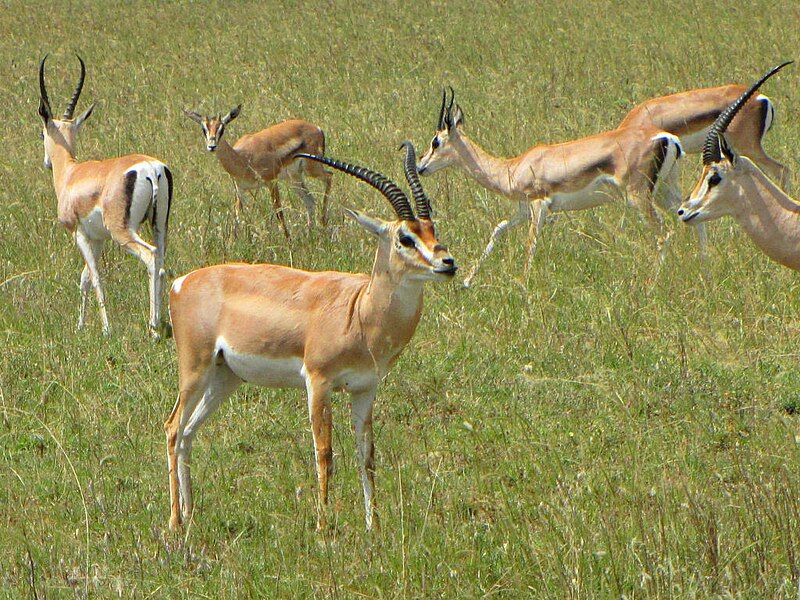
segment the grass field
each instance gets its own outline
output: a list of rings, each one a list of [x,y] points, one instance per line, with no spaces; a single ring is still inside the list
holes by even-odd
[[[177,375],[173,342],[151,343],[146,335],[147,291],[143,266],[109,244],[103,271],[113,337],[102,338],[96,303],[91,304],[87,329],[76,333],[81,259],[70,236],[58,225],[51,173],[43,169],[36,77],[38,62],[47,51],[52,108],[60,115],[77,78],[76,50],[87,60],[88,78],[79,109],[98,102],[78,149],[82,159],[139,151],[162,158],[176,174],[167,268],[174,274],[229,260],[278,262],[309,269],[370,270],[374,241],[341,215],[347,205],[387,218],[391,210],[379,195],[353,180],[337,175],[332,188],[332,225],[306,233],[300,200],[284,193],[295,240],[286,245],[263,192],[247,209],[243,234],[232,239],[232,185],[181,108],[223,113],[242,101],[242,114],[226,131],[230,139],[289,117],[302,117],[325,128],[330,156],[362,163],[402,180],[400,142],[409,137],[422,152],[433,134],[441,85],[454,85],[470,136],[497,154],[512,155],[537,142],[568,140],[613,127],[633,104],[655,95],[732,81],[748,82],[782,59],[799,58],[800,6],[794,2],[554,2],[372,3],[122,3],[39,5],[0,0],[0,116],[4,125],[0,185],[0,589],[6,597],[520,597],[797,597],[800,584],[800,379],[797,344],[800,314],[798,276],[767,261],[729,219],[710,225],[710,281],[702,280],[693,233],[670,217],[674,243],[660,271],[649,232],[634,210],[620,204],[562,217],[546,228],[530,272],[523,273],[525,231],[512,232],[470,288],[430,284],[418,333],[379,391],[376,407],[377,485],[382,531],[366,534],[346,398],[334,405],[333,526],[326,536],[315,533],[313,448],[302,394],[245,387],[205,425],[193,448],[197,519],[182,538],[166,532],[169,511],[163,423],[176,397]],[[440,236],[465,270],[477,259],[494,224],[515,208],[453,170],[423,180],[438,212]],[[778,112],[766,149],[796,172],[800,73],[794,65],[764,86]],[[699,169],[699,157],[686,163],[685,190]]]

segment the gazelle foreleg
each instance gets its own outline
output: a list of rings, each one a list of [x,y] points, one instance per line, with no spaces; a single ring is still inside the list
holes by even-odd
[[[327,525],[328,482],[332,472],[332,417],[330,397],[332,392],[329,383],[321,376],[309,373],[306,377],[306,384],[308,400],[309,415],[314,443],[316,468],[318,480],[318,496],[319,504],[318,509],[317,530],[323,530]]]
[[[89,265],[85,262],[81,275],[80,284],[81,299],[79,316],[77,328],[80,330],[85,326],[85,322],[90,290],[92,287],[92,280]],[[89,240],[90,249],[96,265],[99,265],[102,252],[103,244],[103,240]]]
[[[529,201],[525,200],[519,202],[517,214],[509,220],[505,220],[499,223],[495,228],[485,249],[477,263],[473,267],[464,282],[464,287],[469,287],[474,277],[483,263],[488,257],[494,249],[496,243],[507,231],[516,227],[531,218],[531,209]]]
[[[81,290],[82,294],[81,307],[79,318],[79,329],[83,326],[85,319],[85,302],[88,291],[85,275],[88,275],[95,290],[101,317],[104,335],[110,334],[110,328],[106,311],[104,295],[101,285],[98,264],[102,246],[102,241],[90,240],[79,225],[75,235],[75,241],[85,261],[85,267],[81,276]]]
[[[539,237],[549,214],[549,200],[545,198],[533,202],[532,209],[532,218],[529,226],[528,249],[525,271],[526,275],[529,270],[532,260],[537,248]]]
[[[269,189],[273,204],[273,209],[287,240],[290,240],[290,234],[286,222],[281,202],[279,189],[277,180],[271,180],[266,183]]]
[[[372,419],[373,407],[376,389],[351,395],[351,421],[354,431],[356,442],[359,470],[363,489],[366,520],[366,529],[370,530],[374,526],[379,529],[379,523],[375,514],[376,504],[374,494],[374,449]]]
[[[307,214],[307,226],[309,229],[314,225],[315,215],[315,207],[316,201],[315,199],[306,186],[301,174],[298,173],[292,176],[290,180],[292,188],[304,204]]]

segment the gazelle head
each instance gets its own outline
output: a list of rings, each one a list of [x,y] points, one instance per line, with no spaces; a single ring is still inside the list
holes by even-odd
[[[73,157],[78,133],[86,119],[91,115],[94,108],[94,103],[78,117],[74,119],[74,112],[83,87],[86,71],[84,61],[78,56],[80,64],[80,76],[77,86],[61,119],[54,119],[46,88],[44,69],[47,55],[41,60],[39,70],[40,100],[38,112],[43,121],[42,139],[44,144],[44,168],[52,168],[51,154],[55,145],[63,146]]]
[[[422,157],[417,165],[417,172],[422,175],[427,175],[449,166],[456,160],[457,156],[452,144],[453,139],[459,135],[460,127],[465,120],[460,106],[454,104],[454,92],[451,86],[450,90],[451,94],[449,105],[447,101],[447,91],[443,88],[442,99],[436,132],[427,151]]]
[[[405,175],[412,192],[416,208],[416,216],[406,195],[397,185],[381,174],[367,169],[325,157],[300,153],[296,156],[315,160],[351,175],[367,183],[382,193],[391,204],[397,216],[397,220],[387,221],[369,216],[359,211],[347,209],[347,214],[362,227],[379,238],[380,249],[378,253],[388,257],[388,269],[392,277],[424,280],[453,277],[457,270],[456,262],[447,248],[438,241],[432,220],[430,202],[421,185],[417,174],[415,150],[411,142],[407,141],[401,146],[406,152],[404,163]]]
[[[201,125],[206,141],[206,147],[208,151],[214,152],[222,138],[226,125],[239,115],[241,108],[241,103],[225,115],[211,116],[203,116],[196,112],[184,109],[186,116]]]
[[[702,222],[716,219],[726,215],[735,215],[743,198],[738,192],[737,175],[751,164],[749,160],[742,160],[727,143],[724,133],[738,112],[766,80],[793,61],[788,61],[772,69],[738,98],[720,114],[708,131],[703,150],[703,170],[700,178],[689,196],[678,209],[678,216],[685,222]]]

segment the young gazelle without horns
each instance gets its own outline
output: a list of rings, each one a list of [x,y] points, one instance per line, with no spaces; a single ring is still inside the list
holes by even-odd
[[[786,194],[748,157],[734,152],[726,141],[726,131],[734,117],[745,105],[762,83],[790,62],[786,62],[772,69],[721,113],[708,132],[703,151],[703,171],[689,198],[681,205],[678,214],[685,223],[703,222],[729,215],[738,221],[757,246],[773,260],[792,269],[800,270],[800,204]]]
[[[282,209],[277,180],[285,178],[306,206],[308,227],[312,227],[315,217],[315,199],[304,184],[303,172],[324,182],[324,192],[321,211],[321,221],[324,226],[327,220],[327,204],[332,175],[320,164],[296,158],[299,153],[306,153],[322,156],[325,152],[325,136],[323,131],[317,126],[302,120],[287,120],[255,133],[244,135],[231,146],[223,137],[226,126],[240,114],[241,104],[223,116],[202,116],[195,111],[183,110],[188,117],[202,126],[208,152],[215,152],[223,168],[233,179],[236,193],[235,212],[235,222],[238,226],[240,212],[243,208],[244,191],[250,191],[253,196],[259,187],[266,186],[271,194],[274,210],[287,240],[290,236]]]
[[[548,213],[588,209],[605,203],[627,191],[632,202],[642,211],[659,235],[659,246],[663,246],[663,220],[655,209],[653,199],[658,196],[667,207],[677,205],[680,197],[677,187],[678,161],[683,153],[677,136],[651,127],[630,127],[609,131],[568,143],[535,146],[519,156],[508,159],[492,156],[467,137],[462,130],[463,116],[461,108],[455,104],[451,88],[450,104],[446,107],[446,91],[443,95],[436,132],[428,150],[418,163],[418,172],[425,176],[455,163],[486,188],[517,201],[519,209],[515,217],[497,224],[481,257],[463,283],[468,287],[482,264],[492,252],[497,241],[506,231],[532,219],[529,243],[529,259],[535,250],[536,242]]]
[[[696,89],[651,99],[634,107],[621,122],[620,127],[649,126],[660,128],[679,137],[684,151],[688,154],[699,153],[702,149],[710,126],[723,110],[736,100],[746,89],[744,85],[733,84],[719,87]],[[770,129],[774,119],[775,108],[769,98],[759,94],[754,100],[745,105],[728,127],[726,138],[736,152],[747,156],[752,160],[781,186],[787,183],[789,172],[786,167],[768,155],[762,145],[763,138]]]
[[[363,180],[386,196],[397,214],[397,220],[386,222],[349,209],[347,213],[362,227],[377,237],[378,247],[371,276],[337,272],[308,272],[277,265],[224,264],[197,270],[174,281],[170,296],[170,310],[178,356],[180,390],[177,402],[165,424],[171,499],[170,528],[178,528],[192,514],[192,493],[189,462],[193,439],[201,425],[243,381],[272,388],[306,388],[319,484],[320,515],[317,527],[323,527],[332,463],[331,436],[331,392],[349,392],[352,403],[352,425],[355,432],[368,529],[373,525],[374,493],[372,410],[377,386],[413,336],[422,311],[423,285],[427,280],[450,280],[456,272],[455,260],[436,237],[429,202],[417,178],[413,145],[406,141],[405,171],[417,208],[416,218],[407,197],[396,185],[378,173],[327,158],[302,154],[305,159],[318,161]]]
[[[149,276],[150,315],[149,324],[152,334],[158,338],[160,323],[161,289],[163,284],[168,222],[173,187],[171,173],[164,163],[148,156],[135,154],[109,159],[78,162],[75,153],[77,137],[86,119],[91,115],[94,104],[75,119],[74,111],[81,93],[85,77],[85,64],[79,56],[81,72],[76,89],[61,119],[54,119],[45,84],[45,57],[41,61],[39,71],[40,95],[39,114],[43,120],[44,166],[53,170],[53,180],[58,202],[58,221],[72,233],[85,262],[80,282],[81,298],[78,328],[84,327],[90,287],[94,287],[105,334],[110,332],[99,271],[99,262],[105,240],[111,238],[128,252],[139,258],[146,266]],[[152,222],[154,242],[151,246],[136,233],[145,220]]]

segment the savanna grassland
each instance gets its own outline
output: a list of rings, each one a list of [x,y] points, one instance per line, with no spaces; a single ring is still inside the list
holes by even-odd
[[[496,154],[512,155],[537,142],[563,141],[612,127],[639,100],[685,89],[752,79],[783,59],[800,58],[800,5],[792,2],[576,2],[297,3],[101,2],[91,5],[0,2],[0,418],[0,589],[6,597],[511,597],[796,597],[800,581],[800,406],[798,274],[770,263],[729,219],[710,224],[709,280],[703,280],[692,232],[670,216],[671,250],[659,270],[653,240],[638,214],[623,203],[561,216],[546,228],[530,270],[525,274],[525,229],[511,233],[468,291],[455,284],[428,285],[425,312],[416,336],[382,386],[376,404],[377,488],[382,530],[366,534],[346,396],[335,403],[332,526],[325,536],[316,533],[313,450],[303,394],[244,387],[205,425],[193,447],[197,518],[183,536],[170,535],[163,423],[176,397],[177,379],[174,343],[147,339],[147,284],[141,263],[109,244],[103,270],[113,337],[103,339],[94,300],[85,331],[76,332],[81,261],[71,237],[58,225],[51,173],[43,169],[36,75],[38,62],[47,51],[52,108],[60,115],[78,76],[77,51],[87,60],[88,76],[79,110],[98,102],[78,147],[82,159],[143,151],[167,162],[176,176],[167,265],[172,275],[223,261],[266,261],[311,269],[370,270],[375,242],[341,215],[345,205],[388,218],[391,209],[376,192],[340,174],[334,178],[330,227],[305,232],[302,203],[284,190],[293,241],[287,246],[263,192],[247,206],[244,229],[232,237],[232,184],[182,108],[217,114],[243,102],[242,115],[226,129],[229,139],[292,116],[323,126],[330,156],[362,163],[402,180],[400,142],[411,138],[422,152],[433,134],[441,85],[452,84],[465,113],[467,134]],[[453,169],[423,180],[438,212],[439,233],[465,271],[478,258],[493,225],[515,209]],[[764,86],[778,111],[767,150],[797,173],[800,71],[794,65]],[[684,193],[700,169],[695,155],[685,163]]]

